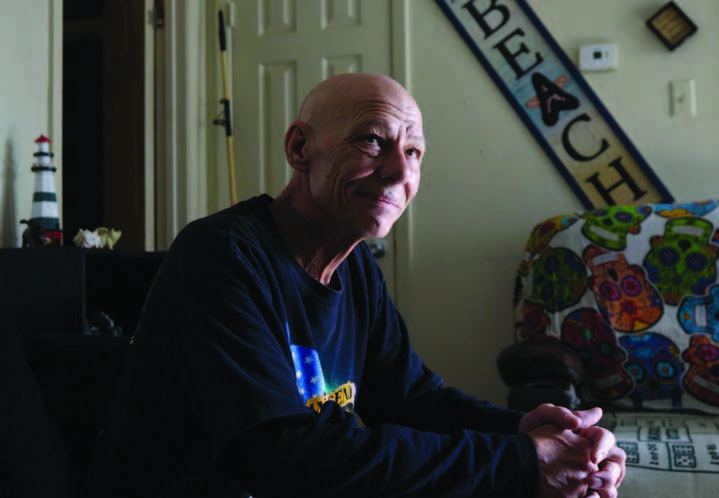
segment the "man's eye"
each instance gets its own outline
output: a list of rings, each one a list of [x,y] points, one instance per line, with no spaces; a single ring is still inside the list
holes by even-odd
[[[419,157],[420,153],[418,149],[414,148],[409,148],[411,149],[407,149],[405,153],[408,157]]]
[[[378,135],[374,134],[370,134],[363,137],[363,141],[366,143],[373,145],[379,145],[380,143],[380,138]]]

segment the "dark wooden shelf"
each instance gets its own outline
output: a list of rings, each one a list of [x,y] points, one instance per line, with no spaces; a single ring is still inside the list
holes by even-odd
[[[0,248],[0,300],[13,310],[21,330],[36,331],[66,331],[82,333],[86,330],[87,320],[99,312],[104,313],[123,329],[124,335],[133,335],[145,298],[165,253],[161,252],[137,252],[101,249],[84,249],[71,246],[39,248]]]

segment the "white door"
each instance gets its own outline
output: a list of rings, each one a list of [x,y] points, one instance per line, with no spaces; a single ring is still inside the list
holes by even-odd
[[[264,192],[276,196],[287,182],[291,171],[284,158],[283,137],[288,126],[295,117],[305,95],[321,80],[338,73],[365,71],[391,75],[401,81],[396,69],[405,65],[393,64],[393,18],[405,11],[398,9],[398,3],[386,0],[236,0],[227,15],[228,31],[228,53],[232,109],[236,188],[237,198],[242,199]],[[390,234],[383,242],[387,252],[379,260],[391,291],[395,292],[394,235]]]

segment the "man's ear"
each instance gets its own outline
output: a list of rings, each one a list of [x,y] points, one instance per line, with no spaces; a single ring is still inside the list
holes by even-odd
[[[308,126],[305,122],[299,120],[295,120],[288,129],[285,135],[285,151],[286,159],[292,168],[298,171],[306,171],[309,163],[310,156],[308,139],[308,135],[311,133]]]

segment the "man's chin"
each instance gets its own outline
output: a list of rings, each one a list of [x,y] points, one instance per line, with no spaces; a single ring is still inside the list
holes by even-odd
[[[366,232],[365,239],[381,239],[387,237],[391,230],[392,226],[391,224],[388,226],[380,226]]]
[[[357,225],[360,229],[361,239],[380,239],[386,237],[390,232],[396,221],[392,216],[373,216],[365,219],[361,225]]]

